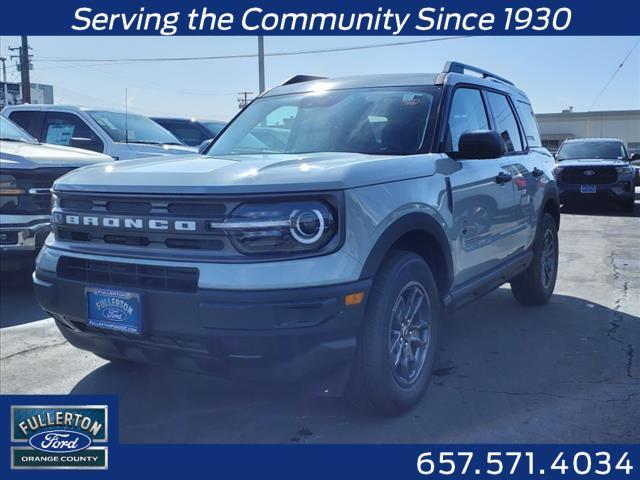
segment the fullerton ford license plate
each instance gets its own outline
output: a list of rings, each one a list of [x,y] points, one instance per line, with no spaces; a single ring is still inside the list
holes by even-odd
[[[580,190],[581,193],[590,193],[588,194],[596,193],[596,185],[581,185]]]
[[[141,294],[136,293],[105,288],[86,288],[88,307],[88,324],[97,328],[114,330],[126,333],[141,334],[142,312]]]

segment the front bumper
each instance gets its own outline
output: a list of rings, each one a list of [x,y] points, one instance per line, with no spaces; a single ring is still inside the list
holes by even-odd
[[[37,218],[25,223],[13,223],[10,216],[3,217],[0,226],[0,251],[1,259],[0,264],[3,270],[12,270],[21,268],[33,262],[37,253],[41,248],[50,231],[50,224],[48,216],[44,218]]]
[[[599,184],[595,185],[596,189],[596,193],[581,193],[581,185],[577,184],[569,184],[558,181],[558,185],[560,192],[560,198],[561,202],[595,199],[609,199],[619,201],[623,201],[628,199],[634,197],[634,179],[627,180],[609,184]]]
[[[61,332],[72,345],[108,357],[114,357],[175,368],[200,371],[223,377],[275,381],[296,381],[322,377],[347,365],[352,361],[356,347],[356,338],[363,320],[366,301],[354,306],[345,306],[344,295],[363,291],[366,299],[372,280],[332,286],[278,290],[234,291],[199,289],[193,293],[142,290],[144,318],[142,335],[136,335],[100,330],[87,325],[86,283],[59,278],[56,273],[36,269],[34,276],[35,295],[41,306],[53,315]]]

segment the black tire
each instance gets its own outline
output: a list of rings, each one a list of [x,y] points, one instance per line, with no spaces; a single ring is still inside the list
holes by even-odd
[[[517,301],[524,305],[542,305],[547,303],[553,292],[557,278],[558,262],[558,242],[557,227],[552,215],[545,213],[542,218],[540,228],[533,246],[533,260],[528,268],[511,281],[511,290]],[[549,258],[545,252],[545,246],[548,241],[552,242],[553,250]],[[543,255],[545,260],[552,260],[551,272],[543,266]]]
[[[629,199],[624,201],[621,205],[624,211],[629,212],[633,212],[635,207],[635,198],[633,197]]]
[[[377,415],[394,415],[406,410],[418,402],[426,390],[434,366],[441,321],[441,307],[439,295],[434,277],[427,263],[419,256],[411,252],[394,250],[387,257],[374,279],[367,306],[365,322],[358,340],[358,350],[347,389],[347,397],[356,407]],[[421,295],[425,297],[420,305],[412,319],[415,323],[412,328],[410,321],[405,321],[408,326],[397,329],[401,318],[408,318],[411,308],[394,310],[404,314],[391,319],[395,306],[411,305],[411,301]],[[403,347],[403,339],[409,339],[409,348],[416,347],[411,365],[415,369],[413,379],[406,380],[400,377],[405,373],[410,377],[409,361],[405,362],[407,349]],[[392,364],[399,356],[403,358],[395,369]],[[390,350],[392,344],[397,345],[399,341],[400,347],[396,350]],[[409,298],[406,302],[400,301],[401,294]]]

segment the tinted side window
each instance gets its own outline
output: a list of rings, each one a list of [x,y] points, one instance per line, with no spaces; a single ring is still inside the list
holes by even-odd
[[[180,140],[186,144],[192,146],[197,146],[205,140],[211,138],[203,132],[198,126],[190,123],[182,122],[157,122],[176,136]]]
[[[45,112],[33,111],[15,111],[10,114],[9,118],[25,130],[40,142],[42,142],[42,126],[45,116]]]
[[[541,142],[537,122],[531,105],[522,101],[517,101],[516,105],[523,129],[529,146],[532,147],[537,147],[541,146]]]
[[[507,152],[515,152],[522,151],[523,147],[517,122],[510,104],[506,96],[492,92],[486,92],[488,101],[494,117],[495,128],[502,137],[506,145]]]
[[[445,151],[452,152],[459,151],[459,141],[462,134],[469,131],[489,128],[488,119],[480,91],[475,89],[460,88],[455,91],[452,102],[445,137]]]
[[[103,151],[103,143],[85,122],[74,114],[62,112],[48,112],[46,117],[41,140],[46,143],[68,146],[101,152]]]

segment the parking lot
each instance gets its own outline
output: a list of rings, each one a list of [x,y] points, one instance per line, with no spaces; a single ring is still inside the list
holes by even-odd
[[[439,355],[439,365],[426,396],[416,408],[399,418],[371,418],[355,411],[340,399],[309,396],[294,386],[284,389],[233,383],[189,373],[141,367],[118,367],[68,345],[33,299],[30,287],[5,281],[2,288],[0,393],[7,394],[118,394],[120,401],[120,438],[121,442],[198,443],[294,443],[511,442],[572,442],[631,443],[640,442],[640,196],[636,188],[636,207],[632,215],[613,210],[563,210],[560,234],[561,249],[559,278],[554,295],[547,306],[530,309],[517,304],[505,286],[457,313],[446,327]]]

